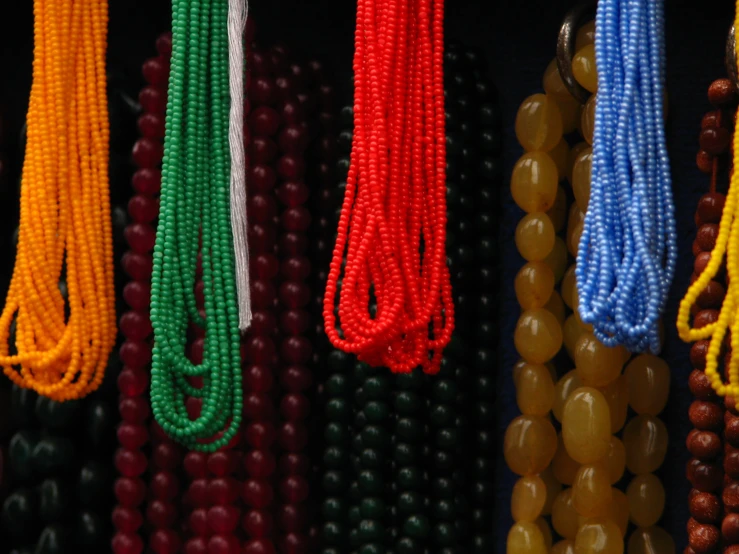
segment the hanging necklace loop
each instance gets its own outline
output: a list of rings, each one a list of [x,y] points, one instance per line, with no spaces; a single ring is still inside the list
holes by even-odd
[[[593,18],[595,11],[595,2],[591,0],[586,0],[568,11],[561,25],[557,42],[556,57],[558,69],[563,82],[570,94],[582,104],[585,104],[592,94],[577,82],[572,71],[572,62],[575,52],[577,29],[586,21]]]

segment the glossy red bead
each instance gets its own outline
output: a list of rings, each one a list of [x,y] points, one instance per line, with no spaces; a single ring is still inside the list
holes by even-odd
[[[307,480],[298,475],[291,475],[284,478],[280,483],[280,494],[288,502],[294,504],[300,503],[306,500],[308,496],[309,488]]]
[[[238,539],[233,535],[219,534],[211,537],[208,541],[208,554],[240,554],[240,544]]]
[[[136,281],[131,281],[123,288],[123,297],[127,304],[133,309],[142,312],[148,311],[150,300],[150,287],[148,282]]]
[[[295,309],[292,309],[281,312],[280,316],[280,327],[283,332],[292,335],[300,335],[306,333],[310,327],[311,319],[310,314],[305,310]]]
[[[285,154],[279,158],[277,165],[277,173],[284,179],[296,180],[302,178],[305,172],[305,164],[302,157],[289,154]]]
[[[140,133],[143,137],[158,140],[163,140],[165,133],[165,123],[163,115],[158,113],[145,113],[137,119],[137,125]]]
[[[723,194],[715,192],[711,193],[710,192],[703,195],[700,199],[698,203],[697,213],[703,222],[704,223],[719,223],[721,218],[726,198]]]
[[[231,505],[217,505],[209,508],[207,514],[208,525],[212,531],[216,533],[227,534],[231,533],[237,528],[241,514],[240,510],[236,507]]]
[[[204,478],[200,478],[192,481],[189,486],[187,492],[187,503],[195,507],[206,507],[210,506],[210,498],[208,484],[208,480]]]
[[[302,532],[305,528],[307,523],[307,515],[305,507],[294,504],[288,504],[281,506],[277,516],[279,522],[280,528],[288,533]]]
[[[268,449],[275,441],[277,436],[277,432],[273,424],[268,421],[261,421],[248,424],[244,429],[244,436],[247,442],[252,448],[261,449]]]
[[[280,357],[286,362],[290,364],[305,364],[311,359],[312,351],[312,346],[309,340],[302,336],[292,336],[284,339],[281,344],[280,349]]]
[[[163,157],[163,146],[162,142],[154,139],[144,137],[137,140],[133,148],[132,154],[134,163],[140,168],[156,168],[161,164]]]
[[[135,311],[128,311],[123,314],[119,321],[119,328],[122,334],[128,339],[135,341],[144,341],[153,332],[150,320],[148,314]]]
[[[277,99],[276,97],[275,82],[272,78],[264,75],[254,77],[250,81],[249,86],[247,91],[251,102],[257,104],[273,105]]]
[[[207,539],[201,536],[190,539],[185,543],[185,548],[184,550],[185,554],[208,554]]]
[[[280,382],[286,389],[292,392],[298,392],[306,390],[311,386],[313,381],[311,373],[306,367],[298,365],[292,365],[283,369],[280,375]]]
[[[193,363],[197,365],[202,364],[204,352],[204,347],[205,343],[204,338],[197,338],[190,344],[189,349],[189,358]]]
[[[218,451],[208,455],[207,466],[211,474],[217,477],[224,477],[232,473],[238,465],[237,455],[235,453],[228,451]]]
[[[244,372],[245,389],[251,392],[255,392],[259,393],[263,392],[267,392],[272,389],[273,381],[272,372],[268,367],[260,365],[250,365]]]
[[[147,86],[139,93],[139,102],[145,112],[164,114],[166,111],[167,95],[166,90],[159,87]]]
[[[121,506],[117,506],[113,509],[112,516],[112,521],[116,530],[125,533],[135,533],[140,528],[143,523],[143,517],[140,510],[134,508]]]
[[[303,106],[297,101],[290,100],[284,103],[281,109],[281,113],[284,123],[288,125],[301,124],[305,119]]]
[[[239,482],[232,477],[224,476],[226,477],[217,477],[210,480],[208,491],[210,496],[210,500],[213,505],[229,505],[235,503],[239,496]]]
[[[144,454],[140,451],[127,448],[118,448],[114,457],[114,464],[119,473],[126,477],[138,477],[147,469],[147,460]]]
[[[111,544],[113,554],[141,554],[144,549],[143,541],[139,535],[131,533],[123,533],[119,532],[114,535]]]
[[[243,409],[245,417],[249,420],[256,421],[272,420],[274,417],[274,407],[270,397],[264,393],[250,393],[245,396]]]
[[[275,93],[277,100],[283,102],[295,97],[296,81],[292,78],[284,75],[279,77],[275,80]]]
[[[297,309],[306,307],[311,299],[311,290],[307,285],[301,282],[293,281],[287,281],[280,284],[279,295],[280,300],[288,309]]]
[[[286,554],[307,554],[309,550],[309,545],[308,538],[305,534],[299,533],[288,533],[282,537],[280,543],[282,552]]]
[[[310,412],[310,404],[308,400],[304,395],[297,393],[289,393],[283,397],[280,403],[280,410],[284,419],[288,421],[297,421],[306,419]]]
[[[258,106],[249,114],[248,121],[249,129],[256,135],[271,136],[276,134],[280,123],[280,116],[275,110],[267,106]]]
[[[305,256],[295,256],[284,259],[280,266],[280,271],[283,277],[289,281],[294,281],[298,282],[306,280],[311,275],[311,264],[309,259]]]
[[[250,329],[254,335],[272,335],[276,330],[277,324],[274,316],[271,310],[265,310],[257,310],[252,313],[252,321]]]
[[[248,362],[254,364],[266,364],[271,363],[276,353],[275,347],[273,341],[267,337],[259,336],[254,336],[247,339],[246,342],[245,357]]]
[[[146,515],[148,522],[152,524],[155,528],[165,528],[173,526],[177,519],[177,509],[173,503],[159,500],[154,500],[148,503]]]
[[[208,523],[207,508],[196,508],[189,513],[188,520],[188,526],[191,533],[201,537],[206,537],[210,535],[210,528]]]
[[[172,49],[172,37],[171,33],[167,32],[158,36],[156,43],[156,48],[158,53],[166,59],[168,59],[171,57]]]
[[[149,406],[147,401],[141,397],[125,397],[120,399],[119,404],[119,412],[123,420],[124,421],[132,423],[144,423],[149,416],[150,412]]]
[[[157,529],[152,535],[149,542],[151,550],[156,554],[174,554],[180,552],[181,545],[181,541],[177,533],[172,529]]]
[[[242,529],[252,538],[264,538],[270,536],[272,533],[274,525],[272,517],[268,511],[264,510],[252,509],[245,514],[242,520]]]
[[[121,266],[128,276],[134,280],[141,281],[148,280],[151,278],[152,268],[152,259],[151,255],[144,254],[133,252],[126,252],[121,259]]]
[[[276,466],[275,456],[267,450],[252,450],[244,455],[244,467],[248,475],[252,478],[267,478],[275,472]]]
[[[170,441],[156,446],[153,451],[152,456],[153,465],[160,469],[173,471],[177,470],[182,460],[183,455],[183,451],[181,447],[173,442]]]
[[[304,449],[307,443],[308,437],[307,430],[303,424],[298,422],[286,422],[281,426],[279,434],[279,442],[282,447],[289,452],[298,452]]]
[[[254,75],[263,75],[272,72],[272,65],[271,60],[268,56],[261,52],[253,50],[247,50],[247,66]]]
[[[144,445],[148,440],[148,431],[144,425],[124,422],[117,427],[117,437],[120,445],[128,449],[137,449]]]
[[[256,164],[251,167],[247,181],[249,184],[250,192],[259,193],[268,193],[273,189],[276,183],[277,176],[274,170],[269,166],[262,164]]]
[[[202,478],[207,476],[207,460],[208,456],[206,453],[197,451],[189,451],[184,457],[183,464],[182,464],[185,471],[190,477],[197,478]]]
[[[267,164],[272,162],[276,158],[278,150],[277,145],[271,138],[262,136],[255,136],[249,141],[248,146],[249,157],[252,164]]]
[[[271,282],[267,280],[262,280],[261,279],[251,281],[251,298],[252,304],[255,308],[260,310],[272,308],[274,305],[277,295],[275,288]]]
[[[267,507],[272,503],[274,494],[271,485],[266,481],[254,479],[249,479],[244,484],[242,491],[242,499],[249,507],[259,509]]]
[[[148,386],[148,374],[140,369],[135,369],[124,367],[117,377],[117,385],[118,389],[123,395],[131,397],[144,394]]]
[[[250,264],[256,278],[259,279],[269,280],[277,276],[280,270],[280,264],[276,256],[271,253],[263,253],[250,260]]]
[[[280,201],[282,203],[288,207],[294,207],[301,206],[308,201],[310,194],[309,188],[301,181],[286,181],[277,188],[277,197]]]
[[[280,248],[287,256],[301,256],[307,251],[308,245],[308,239],[304,233],[286,232],[280,238]]]
[[[114,492],[117,500],[120,505],[125,508],[135,508],[141,504],[144,500],[146,495],[146,487],[143,481],[138,478],[123,477],[116,480],[114,486]]]
[[[275,548],[273,544],[270,540],[261,538],[248,541],[244,547],[243,554],[275,554],[276,552]]]
[[[247,203],[247,207],[248,217],[255,223],[262,223],[262,224],[271,222],[277,214],[277,204],[275,199],[266,193],[258,193],[249,196]]]
[[[280,472],[285,475],[301,475],[306,476],[311,468],[311,463],[309,458],[306,454],[298,453],[288,453],[280,456],[279,464]]]
[[[282,225],[287,231],[296,232],[304,232],[308,230],[311,220],[310,212],[303,206],[296,206],[286,209],[281,216],[281,221]]]
[[[171,501],[176,498],[180,490],[179,481],[175,474],[171,471],[163,470],[155,473],[150,482],[150,487],[155,498],[165,501]]]
[[[158,218],[159,204],[158,200],[151,197],[145,194],[137,194],[129,200],[127,208],[129,214],[134,221],[144,223],[150,223]]]
[[[132,185],[135,190],[141,194],[151,196],[159,193],[161,185],[161,174],[160,170],[152,168],[139,168],[134,174],[132,178]]]
[[[701,149],[715,156],[725,153],[728,149],[731,138],[731,134],[728,129],[721,127],[711,127],[702,130],[699,136],[699,143]]]
[[[250,250],[253,249],[254,253],[257,254],[267,252],[272,252],[276,243],[276,231],[274,225],[270,225],[250,224],[248,232]]]
[[[278,143],[280,150],[284,153],[295,155],[299,155],[305,150],[308,143],[308,137],[305,129],[302,125],[296,124],[291,124],[283,127],[278,136]]]

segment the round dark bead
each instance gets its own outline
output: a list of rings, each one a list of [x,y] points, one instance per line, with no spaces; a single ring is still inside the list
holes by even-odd
[[[374,543],[365,544],[360,547],[358,554],[385,554],[386,550],[384,546],[380,544]]]
[[[327,402],[325,410],[327,418],[331,420],[342,421],[346,421],[351,414],[350,408],[346,401],[340,398],[333,398]]]
[[[359,507],[353,506],[349,509],[348,516],[348,521],[354,526],[358,525],[362,518]]]
[[[341,521],[346,517],[346,510],[342,499],[338,497],[329,497],[322,503],[322,513],[325,519]]]
[[[735,100],[736,94],[736,90],[730,79],[726,78],[721,78],[712,82],[708,90],[708,98],[710,103],[716,106],[720,106],[731,103]]]
[[[717,192],[710,192],[703,195],[698,202],[697,213],[703,224],[708,223],[719,223],[724,207],[726,199],[725,195]]]
[[[423,509],[424,502],[422,497],[419,493],[412,491],[405,491],[399,495],[397,501],[397,507],[400,514],[410,514],[417,513]]]
[[[440,520],[450,520],[454,519],[456,512],[454,504],[447,499],[442,499],[432,502],[432,512],[435,519]]]
[[[337,423],[328,423],[325,428],[324,433],[324,437],[328,444],[339,444],[343,443],[346,437],[346,430],[345,425]]]
[[[411,515],[403,524],[403,531],[406,535],[414,538],[423,539],[427,537],[430,530],[430,525],[426,517],[421,515]]]
[[[424,427],[422,422],[417,419],[411,418],[402,418],[397,421],[395,429],[398,440],[413,442],[418,442],[423,439],[424,433]]]
[[[739,512],[739,483],[734,482],[725,486],[722,492],[722,498],[726,511],[731,512]]]
[[[323,487],[327,494],[339,494],[346,488],[346,481],[343,472],[334,470],[324,472],[322,481]]]
[[[723,411],[720,406],[713,402],[700,400],[696,400],[690,405],[689,412],[689,419],[695,428],[703,430],[715,430],[723,425],[724,416]]]
[[[724,436],[727,442],[732,446],[739,449],[739,417],[733,416],[729,418],[728,415],[731,415],[728,411],[725,420]]]
[[[368,399],[383,399],[389,394],[389,386],[390,384],[387,377],[376,375],[378,376],[371,377],[365,380],[363,387],[366,395]]]
[[[383,541],[384,527],[380,521],[376,520],[362,520],[359,524],[359,531],[360,537],[363,541],[374,542]]]
[[[432,480],[432,490],[435,496],[442,498],[452,498],[454,494],[455,487],[451,479],[440,477]]]
[[[715,398],[715,393],[712,388],[709,380],[702,371],[705,367],[707,354],[709,345],[709,341],[704,339],[696,342],[692,345],[690,352],[690,357],[691,363],[696,370],[701,370],[699,373],[693,372],[690,377],[690,384],[691,392],[699,399]]]
[[[376,495],[381,493],[383,489],[383,481],[381,472],[370,470],[363,470],[358,477],[358,481],[361,493],[369,495]]]
[[[363,412],[367,421],[373,423],[381,423],[388,417],[390,412],[387,404],[381,401],[368,401],[363,408]]]
[[[401,391],[395,396],[394,404],[397,411],[402,414],[410,414],[416,412],[421,406],[421,402],[418,395],[409,391]]]
[[[424,378],[423,374],[419,371],[414,371],[414,372],[396,375],[395,379],[396,381],[396,385],[401,389],[409,390],[416,389],[420,388],[423,384]]]
[[[381,520],[384,516],[385,512],[385,503],[380,497],[367,497],[362,499],[360,506],[360,512],[363,519]]]
[[[323,531],[322,535],[324,540],[329,544],[341,544],[344,539],[344,530],[340,524],[336,522],[331,521],[324,524]]]
[[[442,403],[449,403],[455,400],[457,392],[456,384],[452,381],[447,379],[439,379],[434,382],[432,389],[432,395],[435,400]]]
[[[394,448],[393,457],[396,462],[402,465],[405,464],[411,464],[416,461],[417,453],[417,448],[409,444],[401,442],[396,444]]]
[[[348,461],[347,453],[344,449],[336,446],[328,446],[324,452],[323,460],[325,465],[330,468],[334,468],[334,469],[343,467]]]
[[[403,489],[408,489],[419,490],[423,484],[423,475],[421,471],[414,467],[404,467],[397,472],[396,477],[399,486]]]
[[[437,431],[435,438],[435,443],[438,447],[447,449],[451,449],[455,447],[457,443],[457,438],[458,436],[456,430],[452,428],[444,428]]]
[[[370,448],[362,450],[360,457],[360,463],[361,467],[369,469],[379,469],[383,467],[384,463],[384,458],[380,456],[378,451]]]
[[[455,459],[453,455],[446,451],[442,450],[436,450],[433,454],[433,465],[436,470],[441,471],[448,471],[454,467]]]
[[[455,528],[451,523],[441,522],[434,527],[433,534],[434,543],[446,546],[454,544],[456,541],[456,533]]]
[[[688,544],[693,549],[696,554],[708,554],[712,552],[717,548],[720,538],[719,530],[715,525],[698,524],[688,533]]]
[[[727,151],[731,138],[729,130],[723,127],[715,127],[711,128],[707,128],[702,130],[699,136],[699,143],[702,150],[712,155],[717,156]]]
[[[397,554],[420,554],[422,551],[420,544],[411,538],[409,537],[403,537],[397,541],[395,546],[395,550]]]
[[[723,520],[721,527],[722,534],[725,541],[730,544],[735,544],[739,542],[739,514],[728,514]]]
[[[435,404],[432,408],[429,414],[429,418],[432,424],[436,426],[442,426],[447,425],[453,421],[454,416],[454,412],[448,404]]]
[[[721,504],[719,499],[715,494],[698,492],[689,497],[689,507],[691,516],[700,523],[713,523],[717,522],[721,514]]]
[[[361,434],[362,442],[367,446],[374,448],[384,449],[388,446],[390,441],[388,433],[381,427],[373,425],[367,425],[363,430]]]

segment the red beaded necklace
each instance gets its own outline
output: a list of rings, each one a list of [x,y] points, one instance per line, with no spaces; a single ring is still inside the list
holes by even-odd
[[[408,372],[420,365],[429,373],[438,372],[442,351],[450,339],[454,321],[450,279],[446,263],[445,132],[443,84],[443,0],[407,0],[399,2],[379,2],[375,0],[358,0],[354,62],[355,82],[353,142],[346,189],[324,300],[323,313],[327,335],[335,347],[354,354],[372,365],[385,365],[395,372]],[[343,261],[345,265],[338,303],[339,331],[334,310]],[[376,313],[370,306],[376,300]]]

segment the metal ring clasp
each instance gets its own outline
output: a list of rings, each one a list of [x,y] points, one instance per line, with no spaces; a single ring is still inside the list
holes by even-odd
[[[588,0],[577,5],[567,13],[562,23],[558,37],[556,55],[558,69],[563,83],[573,97],[577,100],[584,105],[592,94],[577,82],[572,72],[572,62],[574,54],[577,30],[588,18],[593,17],[595,10],[595,4],[594,0]]]

